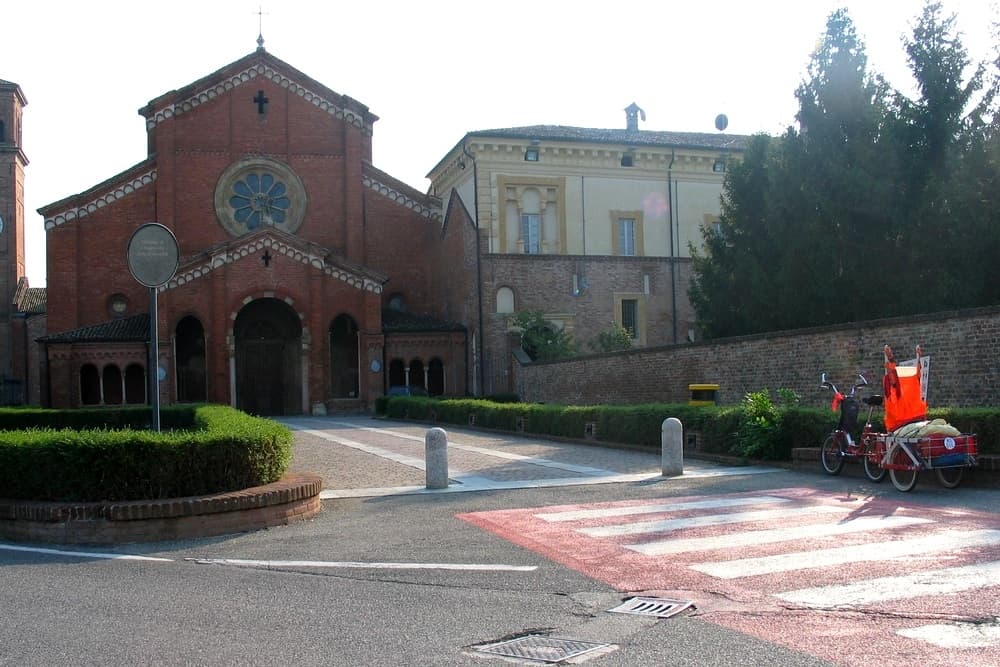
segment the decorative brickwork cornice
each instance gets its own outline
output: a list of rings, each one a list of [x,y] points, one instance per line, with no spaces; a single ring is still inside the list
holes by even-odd
[[[366,173],[362,178],[363,185],[368,188],[387,198],[416,212],[424,218],[438,222],[442,220],[441,206],[431,207],[417,200],[413,197],[401,191],[401,189],[385,183]]]
[[[368,135],[372,134],[372,125],[360,114],[337,104],[324,96],[294,81],[268,64],[257,63],[189,96],[181,101],[166,105],[151,111],[146,120],[147,130],[151,130],[160,123],[193,110],[200,105],[228,92],[239,86],[252,81],[259,76],[263,76],[336,118],[341,119],[361,129]]]
[[[298,247],[293,243],[281,239],[267,231],[243,242],[237,241],[209,252],[207,260],[203,259],[183,265],[169,282],[158,288],[160,292],[177,288],[202,277],[219,268],[264,251],[273,251],[321,271],[326,275],[344,282],[353,287],[378,294],[382,292],[382,283],[374,278],[332,263],[317,250]]]
[[[126,181],[109,184],[110,190],[103,191],[85,204],[62,210],[45,218],[44,225],[47,231],[73,220],[83,218],[96,211],[126,196],[143,187],[154,183],[157,178],[157,170],[153,168]]]

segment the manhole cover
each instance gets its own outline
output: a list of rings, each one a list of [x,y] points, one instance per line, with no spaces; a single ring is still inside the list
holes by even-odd
[[[529,659],[549,663],[555,663],[593,651],[610,647],[610,644],[573,640],[555,638],[539,635],[529,635],[494,644],[478,647],[478,651],[500,656]]]
[[[652,597],[635,597],[627,600],[617,607],[609,610],[609,612],[643,615],[667,618],[677,614],[686,609],[693,607],[693,602]]]

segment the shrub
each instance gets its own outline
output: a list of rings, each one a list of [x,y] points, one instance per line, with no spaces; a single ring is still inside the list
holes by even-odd
[[[612,322],[612,329],[601,332],[589,344],[591,349],[596,352],[610,352],[627,350],[632,348],[633,344],[633,339],[630,332],[616,322]]]
[[[596,441],[612,444],[626,444],[652,449],[660,447],[662,422],[673,416],[681,420],[686,433],[698,431],[700,451],[766,460],[791,460],[791,450],[798,447],[818,447],[838,422],[838,414],[826,408],[802,407],[793,391],[777,389],[777,406],[766,389],[749,393],[741,404],[733,406],[693,406],[685,404],[667,404],[568,406],[544,404],[502,403],[480,399],[432,399],[412,397],[393,397],[385,402],[385,415],[392,418],[427,419],[432,413],[435,422],[467,425],[472,414],[476,426],[514,432],[520,419],[524,432],[580,440],[585,438],[587,423],[595,423],[597,428]],[[1000,411],[993,409],[949,409],[931,409],[929,418],[944,418],[965,433],[977,433],[980,454],[1000,453]],[[883,428],[880,412],[873,415],[873,427],[877,431]]]
[[[187,428],[156,432],[116,426],[139,416],[121,414],[111,419],[115,427],[100,426],[84,428],[64,427],[65,422],[76,423],[93,419],[100,412],[137,412],[141,410],[101,411],[42,411],[55,427],[0,431],[0,484],[4,497],[34,500],[85,501],[115,501],[189,496],[237,490],[273,482],[283,475],[291,458],[292,434],[285,426],[270,420],[253,417],[224,405],[184,406],[163,412],[171,416],[165,422],[186,423]]]
[[[750,458],[765,459],[775,458],[775,440],[781,426],[781,414],[773,402],[767,389],[756,392],[747,392],[741,404],[743,415],[737,434],[737,454]]]

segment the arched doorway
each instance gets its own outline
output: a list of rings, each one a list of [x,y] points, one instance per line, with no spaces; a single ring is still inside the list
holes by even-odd
[[[177,397],[178,402],[204,402],[206,398],[206,371],[204,327],[196,317],[186,316],[179,321],[175,330]]]
[[[239,313],[234,324],[236,376],[236,404],[239,409],[253,414],[268,415],[302,414],[301,326],[299,318],[295,311],[280,299],[264,298],[250,302]]]
[[[427,378],[427,389],[430,396],[442,396],[445,392],[444,364],[440,358],[433,358],[429,363]]]
[[[334,398],[355,398],[359,396],[359,358],[358,327],[355,321],[350,315],[341,314],[334,319],[330,328],[329,335],[331,362],[330,374],[332,394]]]

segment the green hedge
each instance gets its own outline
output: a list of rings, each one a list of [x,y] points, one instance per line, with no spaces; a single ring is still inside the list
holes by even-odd
[[[278,481],[285,472],[291,459],[292,435],[288,428],[274,421],[251,416],[224,405],[176,406],[161,411],[161,433],[140,429],[149,424],[149,409],[59,411],[47,410],[1,411],[0,422],[0,466],[0,495],[6,498],[52,501],[115,501],[192,496],[236,490]],[[22,412],[20,424],[12,412]]]
[[[790,460],[792,449],[800,447],[818,447],[837,423],[839,416],[828,408],[803,407],[799,405],[775,407],[775,423],[763,427],[749,417],[744,406],[692,406],[684,404],[659,404],[592,406],[570,406],[543,404],[504,403],[475,399],[437,399],[422,397],[383,397],[376,401],[376,415],[391,418],[474,426],[512,432],[519,431],[532,434],[582,440],[586,438],[589,424],[596,430],[593,440],[610,444],[625,444],[653,449],[660,448],[662,423],[666,418],[675,417],[681,421],[686,434],[698,437],[698,451],[771,460]],[[988,409],[943,408],[930,410],[928,418],[943,418],[963,432],[977,434],[980,454],[1000,454],[1000,410]],[[872,417],[875,430],[884,428],[879,413]],[[861,421],[867,415],[866,409],[860,416]]]

